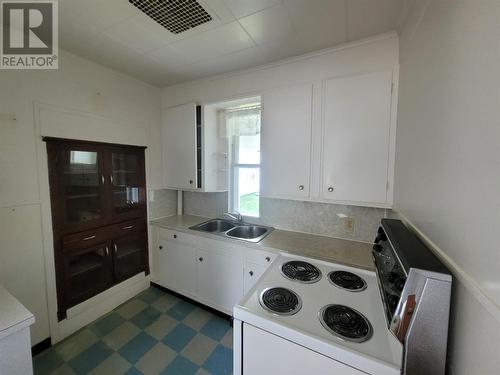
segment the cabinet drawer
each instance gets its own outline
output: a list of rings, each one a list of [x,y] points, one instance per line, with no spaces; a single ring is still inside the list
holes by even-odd
[[[272,263],[277,256],[278,254],[270,252],[255,249],[251,249],[246,252],[245,257],[245,261],[257,264],[266,264],[268,265]]]
[[[146,227],[146,221],[143,218],[124,222],[116,224],[112,226],[113,235],[116,236],[120,236],[125,235],[129,233],[135,233],[140,231],[144,231]]]
[[[174,241],[188,243],[194,246],[196,242],[195,238],[192,236],[183,232],[176,231],[162,228],[158,229],[159,240]]]
[[[107,227],[102,227],[65,236],[62,239],[64,251],[83,248],[99,244],[107,241],[112,237],[113,233],[111,226],[105,226]]]

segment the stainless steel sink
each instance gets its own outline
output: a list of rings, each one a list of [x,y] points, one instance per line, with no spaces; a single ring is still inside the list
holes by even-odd
[[[274,228],[258,225],[248,224],[236,221],[221,219],[213,219],[191,227],[188,229],[205,232],[229,238],[237,239],[249,242],[253,242],[256,243],[260,241],[270,233]]]
[[[238,226],[228,231],[226,234],[229,237],[248,240],[253,240],[262,236],[268,232],[268,229],[264,227],[253,225],[247,225],[243,226]]]
[[[197,226],[197,229],[201,231],[210,232],[225,232],[236,227],[236,226],[229,221],[221,219],[214,219],[201,224]]]

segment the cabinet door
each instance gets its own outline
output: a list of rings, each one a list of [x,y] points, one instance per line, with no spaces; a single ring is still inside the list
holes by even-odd
[[[75,305],[93,296],[106,289],[111,285],[112,281],[110,254],[109,248],[107,243],[102,243],[96,245],[76,250],[68,250],[64,249],[62,253],[64,281],[62,287],[65,303],[67,307]]]
[[[114,149],[112,148],[106,154],[109,161],[108,170],[107,172],[110,185],[110,205],[111,215],[115,221],[138,216],[145,212],[145,195],[146,197],[145,187],[144,150],[118,148]]]
[[[262,97],[263,104],[262,117],[262,157],[261,161],[262,175],[262,195],[276,197],[309,198],[310,185],[311,139],[312,113],[312,85],[308,84],[267,92]]]
[[[197,164],[196,159],[197,155],[196,132],[196,103],[190,103],[166,109],[163,114],[162,135],[162,149],[165,186],[170,188],[185,189],[195,189],[197,186],[196,182],[197,178]]]
[[[178,242],[174,240],[170,241],[163,240],[159,240],[157,252],[157,257],[158,261],[157,268],[157,273],[158,283],[163,286],[185,295],[192,297],[196,297],[196,250],[192,247]]]
[[[246,295],[253,286],[266,270],[268,266],[252,263],[246,262],[244,268],[244,294]]]
[[[113,250],[113,266],[115,282],[119,282],[131,277],[143,271],[147,272],[147,253],[148,249],[147,242],[147,238],[144,232],[138,230],[114,239],[112,242]]]
[[[324,83],[323,122],[323,160],[321,198],[343,201],[378,203],[384,204],[387,200],[388,168],[390,133],[392,71],[374,73],[328,80]]]
[[[102,147],[83,143],[47,142],[49,162],[49,173],[54,225],[65,232],[78,231],[104,224],[107,219],[105,189],[104,164],[104,153]]]
[[[198,279],[198,298],[206,303],[227,313],[232,314],[233,307],[243,296],[244,287],[243,284],[243,263],[242,261],[232,257],[213,252],[198,250],[198,265],[197,269]]]

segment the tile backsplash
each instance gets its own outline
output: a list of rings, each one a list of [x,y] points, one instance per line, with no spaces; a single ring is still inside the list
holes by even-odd
[[[153,219],[167,216],[171,216],[177,214],[177,191],[173,190],[161,189],[155,190],[149,190],[148,195],[148,213],[149,219]]]
[[[260,197],[260,218],[246,218],[247,221],[271,226],[282,229],[369,242],[372,241],[382,218],[387,216],[390,210],[375,208],[290,200],[265,198]],[[185,214],[209,217],[220,217],[223,213],[228,211],[228,204],[227,193],[208,193],[184,192],[183,206]]]
[[[185,214],[208,217],[220,217],[223,213],[228,211],[228,197],[227,192],[215,193],[183,192],[183,210]]]

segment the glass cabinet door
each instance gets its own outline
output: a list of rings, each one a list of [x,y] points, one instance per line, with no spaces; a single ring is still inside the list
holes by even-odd
[[[111,156],[111,173],[110,180],[112,188],[112,198],[113,216],[126,214],[138,210],[144,202],[145,191],[142,187],[144,183],[143,157],[138,153],[122,151],[112,151]]]
[[[65,282],[64,286],[65,292],[69,305],[74,305],[97,294],[108,287],[111,283],[110,264],[110,251],[106,243],[78,250],[70,250],[64,251],[65,267]]]
[[[117,282],[124,280],[136,274],[146,270],[146,265],[147,241],[143,233],[137,232],[139,233],[132,233],[126,236],[118,238],[113,241],[113,250],[114,252],[113,257],[115,280]]]
[[[78,227],[94,224],[104,219],[105,213],[103,195],[103,190],[104,176],[102,172],[102,154],[96,150],[81,148],[77,147],[66,147],[61,150],[59,155],[61,163],[59,171],[62,174],[58,177],[61,183],[61,187],[59,192],[62,196],[60,201],[62,202],[62,213],[61,218],[65,226]]]

